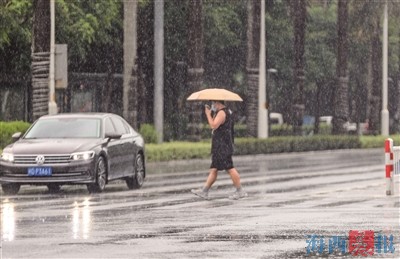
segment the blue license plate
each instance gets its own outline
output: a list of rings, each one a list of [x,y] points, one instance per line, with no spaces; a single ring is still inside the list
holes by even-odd
[[[28,169],[28,176],[51,176],[52,174],[52,168],[50,167],[31,167],[29,168]]]

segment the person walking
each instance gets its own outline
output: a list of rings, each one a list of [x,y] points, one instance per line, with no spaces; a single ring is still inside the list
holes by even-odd
[[[218,171],[222,170],[226,170],[229,174],[236,190],[229,198],[235,200],[246,197],[248,196],[241,186],[240,177],[239,173],[234,166],[232,158],[233,150],[233,120],[232,111],[226,107],[224,101],[213,101],[211,109],[207,104],[205,108],[205,112],[208,123],[212,130],[212,146],[211,148],[212,160],[208,177],[203,188],[196,189],[192,189],[191,192],[196,195],[205,199],[209,199],[208,192],[217,179]],[[214,117],[212,117],[212,112],[214,112]]]

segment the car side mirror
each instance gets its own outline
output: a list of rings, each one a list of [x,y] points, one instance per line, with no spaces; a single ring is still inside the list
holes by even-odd
[[[12,137],[13,142],[15,142],[19,139],[21,138],[22,134],[21,132],[17,132],[13,134]]]
[[[105,137],[111,139],[119,139],[123,136],[121,134],[115,133],[106,133]]]

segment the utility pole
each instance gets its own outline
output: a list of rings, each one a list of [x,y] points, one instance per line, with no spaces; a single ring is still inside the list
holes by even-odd
[[[50,39],[50,62],[49,67],[50,65],[49,72],[49,95],[48,112],[50,115],[57,114],[57,105],[55,101],[55,47],[55,0],[50,0],[50,18],[51,22]]]
[[[268,111],[266,105],[267,105],[266,101],[266,44],[265,21],[265,0],[260,0],[261,2],[260,36],[260,42],[259,65],[259,79],[258,102],[258,132],[257,137],[263,139],[268,138]]]
[[[381,122],[381,135],[385,136],[389,136],[389,122],[388,99],[388,5],[387,0],[385,0],[384,7],[383,31],[383,61],[382,68],[383,66],[382,81],[382,101]]]
[[[163,139],[164,103],[163,97],[164,97],[163,93],[164,89],[163,82],[164,56],[164,0],[155,0],[155,6],[154,13],[155,11],[154,31],[155,35],[154,36],[155,41],[154,48],[154,88],[154,121],[155,127],[158,137],[158,143],[162,143]]]

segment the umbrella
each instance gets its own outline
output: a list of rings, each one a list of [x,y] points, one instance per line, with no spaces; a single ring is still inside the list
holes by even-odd
[[[243,101],[241,97],[237,94],[233,92],[229,91],[225,89],[215,88],[209,88],[211,89],[206,89],[196,92],[192,93],[187,99],[189,101],[207,101],[212,100],[231,101]]]

